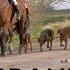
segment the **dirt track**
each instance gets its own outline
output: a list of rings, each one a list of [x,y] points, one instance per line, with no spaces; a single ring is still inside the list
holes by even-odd
[[[66,68],[70,67],[70,62],[63,62],[62,64],[61,60],[63,59],[67,59],[65,60],[70,59],[70,46],[69,48],[70,44],[70,41],[68,44],[67,50],[65,51],[64,52],[63,47],[59,47],[59,42],[58,41],[54,41],[53,47],[52,51],[48,51],[50,50],[45,47],[47,46],[43,47],[43,52],[38,52],[40,51],[39,47],[37,47],[39,45],[35,44],[33,45],[36,46],[34,49],[33,47],[33,52],[32,53],[28,53],[24,54],[25,53],[18,55],[20,54],[14,53],[12,54],[14,55],[8,55],[5,57],[0,57],[0,68],[2,68],[6,70],[10,70],[8,69],[14,67],[12,68],[16,67],[14,68],[20,68],[22,70],[31,70],[36,67],[37,68],[39,69],[37,70],[47,70],[47,68],[51,67],[53,69],[60,69],[62,67]]]

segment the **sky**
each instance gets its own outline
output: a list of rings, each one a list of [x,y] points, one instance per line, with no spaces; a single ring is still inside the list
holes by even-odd
[[[66,9],[70,9],[70,0],[66,0],[66,2],[61,2],[57,4],[53,5],[54,9],[57,10]]]

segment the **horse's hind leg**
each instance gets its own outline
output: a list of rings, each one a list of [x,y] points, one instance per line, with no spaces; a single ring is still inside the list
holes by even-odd
[[[27,45],[28,44],[30,45],[31,53],[32,51],[32,44],[31,39],[28,39]]]
[[[10,54],[11,56],[13,49],[12,44],[11,42],[8,48]]]
[[[13,50],[12,42],[13,32],[10,32],[9,35],[8,46],[8,50],[11,55]]]
[[[7,33],[3,32],[2,31],[1,38],[1,56],[5,56],[5,54],[7,46],[6,45],[9,37]]]
[[[33,43],[29,42],[31,51],[32,53],[32,44]]]
[[[5,48],[2,43],[3,42],[0,42],[1,46],[1,56],[5,56]]]

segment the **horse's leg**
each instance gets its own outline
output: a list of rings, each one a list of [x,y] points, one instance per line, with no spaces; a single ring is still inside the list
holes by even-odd
[[[28,38],[27,41],[27,46],[31,46],[30,47],[32,53],[32,45],[31,38]]]
[[[6,48],[7,48],[6,44],[8,39],[8,34],[4,32],[2,32],[1,37],[1,56],[5,56]]]
[[[8,49],[11,56],[13,50],[12,43],[9,43],[9,46]]]
[[[18,53],[21,54],[21,51],[23,46],[22,35],[23,34],[19,34],[20,43],[19,47],[18,51],[19,49]]]
[[[21,51],[24,46],[24,51],[26,54],[27,50],[27,44],[23,44],[19,46],[19,54],[21,54]]]
[[[11,55],[13,50],[12,43],[11,44],[12,40],[13,34],[11,31],[9,35],[10,35],[9,41],[7,42],[9,42],[9,46],[8,49]]]
[[[0,45],[1,43],[1,56],[5,56],[5,47],[3,46],[3,42],[1,41]]]

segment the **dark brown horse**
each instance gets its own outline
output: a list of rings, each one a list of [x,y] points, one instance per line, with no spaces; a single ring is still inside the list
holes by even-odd
[[[23,36],[27,30],[27,29],[29,25],[29,20],[28,13],[27,13],[24,0],[17,0],[19,5],[19,10],[20,8],[19,12],[21,19],[18,23],[16,23],[14,22],[16,21],[14,17],[11,24],[10,21],[11,16],[12,12],[12,8],[11,10],[9,3],[8,2],[8,0],[0,0],[0,31],[1,29],[0,33],[0,37],[1,51],[1,56],[5,56],[5,49],[7,46],[6,45],[8,41],[10,38],[11,35],[12,37],[12,32],[14,28],[13,29],[13,25],[15,25],[17,31],[19,35],[20,41],[20,45],[24,44],[22,42]],[[14,23],[15,23],[16,24],[14,24]]]

